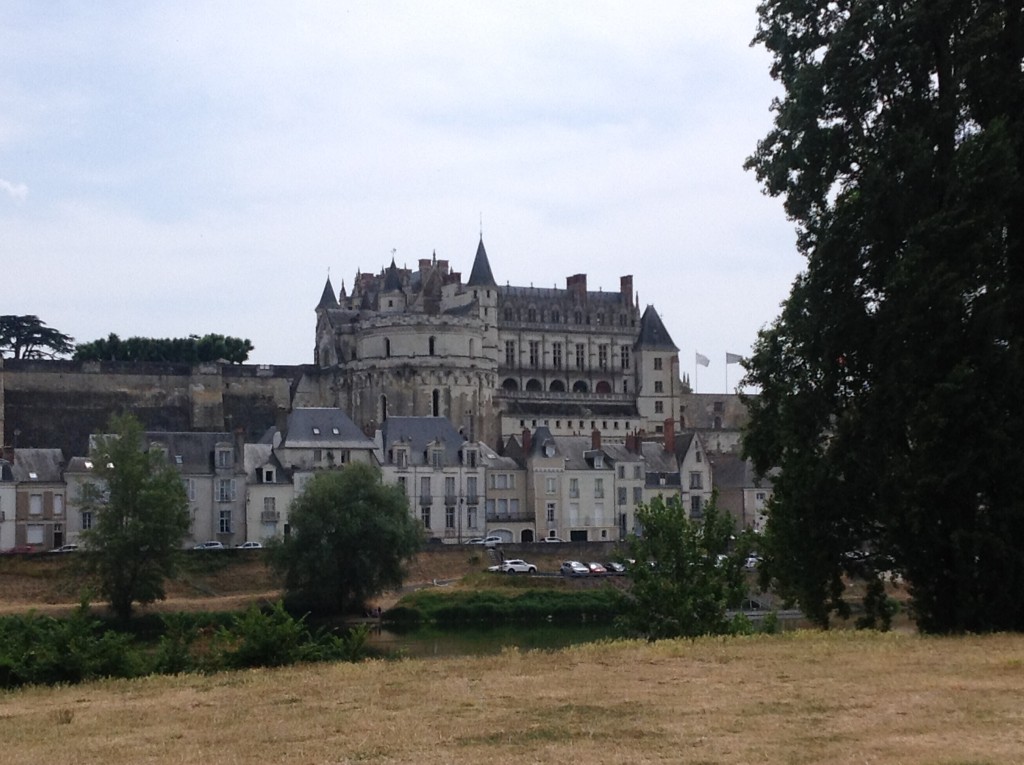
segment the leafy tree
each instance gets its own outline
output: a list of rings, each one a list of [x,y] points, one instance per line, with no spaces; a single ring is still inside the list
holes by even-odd
[[[748,537],[744,535],[732,546],[734,526],[730,516],[720,511],[714,498],[706,507],[701,521],[691,520],[677,495],[666,499],[657,496],[649,504],[638,506],[636,516],[643,535],[629,538],[629,554],[636,562],[630,569],[632,584],[627,612],[619,622],[630,632],[652,639],[729,633],[731,626],[725,610],[738,607],[747,591],[744,565],[749,549]]]
[[[73,338],[47,326],[36,315],[1,315],[0,320],[0,356],[9,352],[14,359],[53,358],[70,354],[73,350]]]
[[[192,364],[222,360],[232,363],[244,363],[253,349],[251,341],[217,334],[208,334],[202,337],[191,335],[187,338],[163,339],[133,337],[123,340],[112,332],[107,338],[77,345],[74,356],[75,360],[92,361],[117,361],[187,363]]]
[[[94,527],[83,534],[86,553],[84,564],[97,578],[101,595],[109,600],[112,609],[119,618],[126,620],[131,616],[134,603],[146,604],[165,597],[164,580],[174,572],[182,540],[189,527],[187,496],[180,476],[160,451],[144,451],[144,433],[141,424],[130,415],[112,418],[110,435],[98,439],[91,455],[97,481],[83,486],[82,507],[94,512]]]
[[[342,613],[361,608],[369,598],[387,589],[399,586],[403,579],[405,562],[418,550],[422,540],[422,529],[409,513],[407,497],[400,487],[382,484],[379,471],[366,464],[352,463],[339,470],[316,473],[292,505],[290,512],[290,534],[281,542],[271,543],[268,553],[276,569],[283,573],[290,600],[321,613]]]
[[[883,571],[900,572],[909,583],[919,626],[929,631],[1024,629],[1024,500],[1016,481],[1024,471],[1024,410],[1018,398],[1024,382],[1024,157],[1024,17],[1019,3],[990,0],[968,2],[765,0],[755,40],[773,53],[772,73],[786,91],[774,105],[775,125],[748,162],[769,194],[783,196],[807,264],[774,323],[759,333],[745,383],[758,387],[744,447],[761,472],[777,467],[761,572],[821,624],[849,611],[842,597],[844,572],[868,579],[868,610],[886,608],[878,590]]]

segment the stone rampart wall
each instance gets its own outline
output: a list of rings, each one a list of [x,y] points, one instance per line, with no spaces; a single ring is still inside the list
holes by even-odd
[[[292,391],[307,367],[287,366],[200,364],[194,367],[184,364],[6,360],[0,361],[0,416],[4,446],[18,447],[61,448],[67,457],[86,455],[89,434],[106,430],[111,415],[130,411],[150,430],[244,431],[246,438],[254,441],[278,421],[278,411],[290,408]]]

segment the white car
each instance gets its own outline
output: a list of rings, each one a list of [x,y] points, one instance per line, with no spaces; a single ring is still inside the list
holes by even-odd
[[[262,549],[263,545],[257,541],[248,541],[237,546],[238,549]]]
[[[220,541],[211,540],[199,543],[194,546],[192,550],[222,550],[226,549],[224,545]]]
[[[518,573],[537,573],[537,567],[521,559],[508,559],[497,565],[489,567],[487,571],[513,574]]]
[[[470,540],[469,544],[481,544],[489,548],[497,547],[506,541],[499,536],[492,535],[485,538],[478,538],[474,540]]]

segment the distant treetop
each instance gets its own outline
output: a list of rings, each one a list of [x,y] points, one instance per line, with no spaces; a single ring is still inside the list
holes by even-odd
[[[250,340],[214,334],[208,334],[202,337],[191,335],[186,338],[163,339],[134,337],[123,340],[112,332],[107,338],[77,345],[73,359],[83,361],[140,361],[182,363],[192,364],[222,360],[231,363],[241,364],[245,362],[254,347]]]

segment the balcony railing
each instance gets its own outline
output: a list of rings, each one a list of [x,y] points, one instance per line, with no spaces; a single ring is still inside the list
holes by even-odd
[[[535,513],[530,511],[506,512],[502,513],[495,511],[487,511],[485,515],[487,523],[504,522],[532,522],[535,518]]]
[[[433,504],[433,496],[429,494],[420,495],[419,502],[420,506],[429,506]]]
[[[268,523],[276,523],[280,521],[280,511],[268,511],[266,510],[261,512],[261,522]]]

